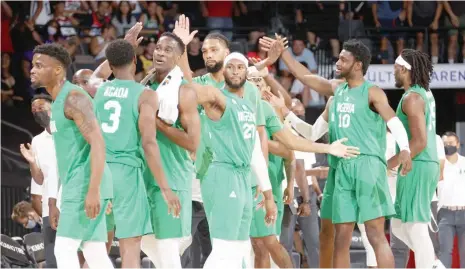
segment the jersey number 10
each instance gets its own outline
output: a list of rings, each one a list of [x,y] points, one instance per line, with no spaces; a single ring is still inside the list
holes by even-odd
[[[105,122],[101,124],[102,130],[103,132],[108,133],[113,133],[117,131],[119,126],[121,113],[121,107],[120,102],[112,100],[108,100],[104,105],[104,109],[107,110],[113,110],[113,111],[110,115],[109,119],[112,123],[107,123]]]
[[[350,125],[350,119],[351,119],[349,114],[339,114],[339,123],[338,127],[341,128],[348,128]]]

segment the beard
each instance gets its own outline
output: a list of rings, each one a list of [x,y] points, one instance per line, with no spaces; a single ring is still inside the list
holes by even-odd
[[[223,61],[220,61],[215,64],[216,65],[210,66],[206,65],[206,70],[210,73],[215,73],[219,72],[222,69],[223,65]]]
[[[225,82],[227,86],[231,89],[235,90],[239,90],[245,83],[246,82],[246,78],[240,79],[242,80],[238,83],[233,83],[229,78],[225,77]]]
[[[403,88],[403,86],[402,82],[396,79],[395,82],[395,87],[398,88]]]

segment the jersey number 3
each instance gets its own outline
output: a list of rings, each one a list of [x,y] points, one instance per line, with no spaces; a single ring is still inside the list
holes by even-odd
[[[102,123],[101,128],[102,126],[102,131],[106,133],[113,133],[117,131],[119,126],[120,120],[121,110],[121,106],[119,102],[118,101],[110,100],[111,101],[107,101],[104,105],[104,109],[107,110],[113,110],[113,111],[110,115],[109,119],[112,123]]]

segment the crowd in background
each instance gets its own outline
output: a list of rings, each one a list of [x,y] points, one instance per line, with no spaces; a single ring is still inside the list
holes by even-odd
[[[295,57],[313,72],[321,72],[322,66],[335,64],[342,42],[352,37],[360,38],[371,48],[373,57],[372,63],[392,63],[399,51],[407,47],[426,50],[431,53],[433,63],[462,62],[465,54],[463,47],[465,19],[465,2],[453,1],[396,1],[363,1],[341,2],[334,1],[274,2],[211,1],[207,2],[185,1],[181,2],[167,1],[53,1],[44,0],[28,2],[1,1],[1,15],[2,38],[1,42],[2,64],[2,103],[8,106],[29,98],[38,91],[31,88],[29,80],[33,48],[40,43],[57,42],[66,47],[74,59],[73,68],[67,73],[72,74],[78,69],[88,67],[94,68],[104,60],[105,47],[110,41],[123,36],[126,30],[139,21],[143,22],[145,39],[138,51],[137,80],[141,80],[151,68],[153,50],[158,37],[165,31],[171,31],[178,16],[182,13],[190,17],[192,28],[201,30],[188,49],[190,66],[197,76],[205,73],[201,49],[202,38],[212,29],[217,29],[234,41],[232,50],[240,51],[250,57],[266,58],[266,53],[258,44],[259,37],[277,32],[287,35],[292,41],[290,49]],[[323,107],[325,99],[292,77],[283,62],[269,67],[270,71],[280,77],[280,82],[296,97],[302,100],[305,106]],[[333,74],[322,74],[327,77]],[[451,27],[456,29],[444,30]]]

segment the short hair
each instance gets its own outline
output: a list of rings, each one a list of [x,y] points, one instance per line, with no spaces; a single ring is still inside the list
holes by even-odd
[[[66,49],[62,46],[56,43],[52,43],[50,44],[45,44],[36,46],[33,52],[35,54],[41,54],[49,56],[59,61],[66,70],[70,65],[71,63],[71,58],[69,54]]]
[[[229,49],[230,45],[230,43],[228,39],[223,35],[219,33],[211,33],[207,35],[204,40],[212,39],[216,39],[217,40],[221,42],[219,43],[223,43],[224,46]]]
[[[44,100],[50,103],[54,102],[52,101],[52,97],[50,95],[46,94],[37,94],[35,95],[34,95],[31,101],[31,103],[32,103],[37,100]]]
[[[135,56],[135,52],[133,46],[127,41],[123,39],[118,39],[109,43],[106,49],[105,54],[106,58],[111,66],[118,67],[122,67],[131,64]]]
[[[183,41],[176,35],[170,32],[164,32],[160,37],[159,41],[162,37],[168,37],[173,39],[176,41],[179,51],[180,49],[181,55],[184,54],[185,50],[185,45]]]
[[[11,217],[13,221],[18,221],[19,219],[20,218],[27,217],[29,212],[33,211],[33,207],[32,207],[31,203],[25,201],[21,201],[14,206],[12,212]]]
[[[429,90],[429,86],[433,72],[433,66],[430,60],[430,56],[427,54],[421,51],[410,49],[404,49],[401,53],[401,57],[405,59],[411,66],[410,75],[412,85],[418,85],[424,88],[425,90]]]
[[[449,131],[446,132],[442,135],[445,136],[451,137],[451,136],[456,138],[457,142],[461,142],[460,141],[458,136],[455,132]]]
[[[362,62],[362,65],[363,75],[365,75],[368,69],[369,65],[371,61],[371,54],[369,48],[359,40],[355,39],[351,39],[343,43],[343,50],[349,51],[355,58],[357,62],[358,61]]]

